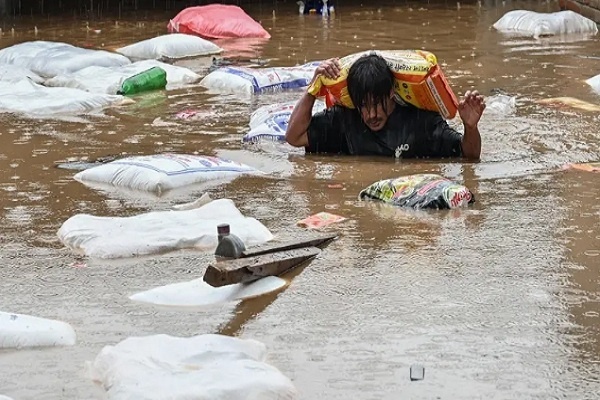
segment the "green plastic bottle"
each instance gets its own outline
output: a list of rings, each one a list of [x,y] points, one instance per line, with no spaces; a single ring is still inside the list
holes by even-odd
[[[147,91],[156,90],[161,90],[165,88],[167,83],[167,78],[166,71],[159,67],[152,67],[152,68],[130,77],[124,80],[117,94],[122,95],[131,95]]]

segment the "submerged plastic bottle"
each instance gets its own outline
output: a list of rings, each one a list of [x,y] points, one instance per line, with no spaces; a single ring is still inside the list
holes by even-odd
[[[221,224],[217,226],[218,240],[218,245],[215,251],[215,256],[223,258],[239,258],[242,254],[242,252],[246,249],[244,244],[242,240],[237,236],[230,233],[230,228],[229,224]]]
[[[122,95],[131,95],[147,91],[165,89],[167,82],[167,76],[166,71],[159,67],[152,67],[152,68],[130,77],[124,80],[117,94]]]

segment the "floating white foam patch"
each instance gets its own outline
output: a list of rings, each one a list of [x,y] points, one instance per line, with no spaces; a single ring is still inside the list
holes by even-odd
[[[191,281],[172,284],[155,288],[132,295],[130,299],[134,301],[164,306],[183,307],[205,306],[224,303],[235,302],[266,294],[277,290],[285,286],[286,281],[278,277],[270,276],[248,284],[235,284],[216,288],[209,285],[200,278]]]
[[[69,346],[76,344],[76,335],[74,329],[67,323],[60,321],[13,313],[0,312],[0,348],[21,348],[51,346]]]
[[[176,59],[216,54],[224,51],[218,45],[197,36],[175,33],[161,36],[141,41],[115,50],[131,59]]]
[[[75,88],[95,93],[115,94],[119,91],[124,80],[135,75],[145,71],[153,67],[160,67],[166,72],[167,78],[167,85],[166,89],[173,89],[197,82],[201,79],[200,75],[186,68],[171,65],[155,60],[145,60],[122,66],[108,67],[91,66],[69,74],[58,75],[46,81],[46,86],[59,87],[66,87]]]
[[[109,400],[133,399],[141,400],[293,400],[298,398],[298,393],[291,381],[276,368],[264,362],[266,355],[266,348],[264,344],[255,340],[235,338],[221,335],[208,334],[185,338],[162,335],[128,338],[114,346],[105,346],[90,365],[90,373],[92,380],[102,385],[106,391]]]
[[[600,93],[600,74],[598,75],[593,77],[585,81],[588,85],[590,85],[599,95]]]
[[[15,112],[34,117],[43,116],[77,115],[98,112],[107,107],[124,104],[131,102],[122,96],[90,93],[81,90],[69,88],[60,88],[44,87],[26,79],[15,83],[7,82],[0,82],[0,112],[8,113]]]
[[[91,257],[100,258],[119,258],[162,253],[178,249],[191,248],[202,250],[214,250],[218,244],[217,233],[217,225],[224,223],[230,224],[231,233],[236,234],[247,247],[264,243],[272,239],[273,235],[264,225],[254,218],[244,216],[230,199],[218,199],[196,209],[186,210],[174,210],[150,212],[129,217],[101,217],[84,214],[75,215],[64,222],[57,233],[60,240],[71,249]]]
[[[526,10],[514,10],[508,12],[501,17],[493,26],[496,30],[507,33],[522,34],[536,38],[547,36],[571,34],[579,34],[586,33],[595,35],[599,31],[595,22],[581,15],[569,10],[550,13],[542,13]]]

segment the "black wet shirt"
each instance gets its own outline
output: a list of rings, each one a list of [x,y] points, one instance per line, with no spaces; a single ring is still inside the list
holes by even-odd
[[[439,113],[423,110],[410,106],[404,106],[397,104],[394,110],[390,115],[383,129],[376,132],[371,131],[363,122],[359,110],[336,106],[318,113],[313,116],[308,129],[308,145],[305,149],[307,153],[328,153],[354,155],[372,155],[387,156],[399,158],[431,158],[460,157],[462,153],[462,135],[450,127]]]

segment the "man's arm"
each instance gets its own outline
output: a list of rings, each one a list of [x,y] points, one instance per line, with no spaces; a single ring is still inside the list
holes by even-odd
[[[308,135],[307,131],[311,122],[312,114],[312,109],[314,105],[315,99],[311,94],[305,93],[297,103],[294,108],[289,120],[285,137],[288,144],[297,147],[304,147],[308,146]]]
[[[305,147],[309,145],[308,133],[307,132],[311,122],[312,116],[312,110],[315,101],[315,97],[308,93],[304,94],[295,106],[289,120],[286,132],[286,141],[291,145],[297,147]],[[335,79],[339,77],[341,71],[341,67],[337,58],[324,60],[316,69],[314,75],[313,80],[318,78],[318,76],[323,75],[331,79]]]
[[[476,91],[471,92],[467,91],[464,97],[459,104],[458,110],[464,126],[464,134],[461,145],[462,149],[463,157],[470,159],[479,160],[481,153],[481,137],[478,127],[478,123],[486,106],[483,97]]]

